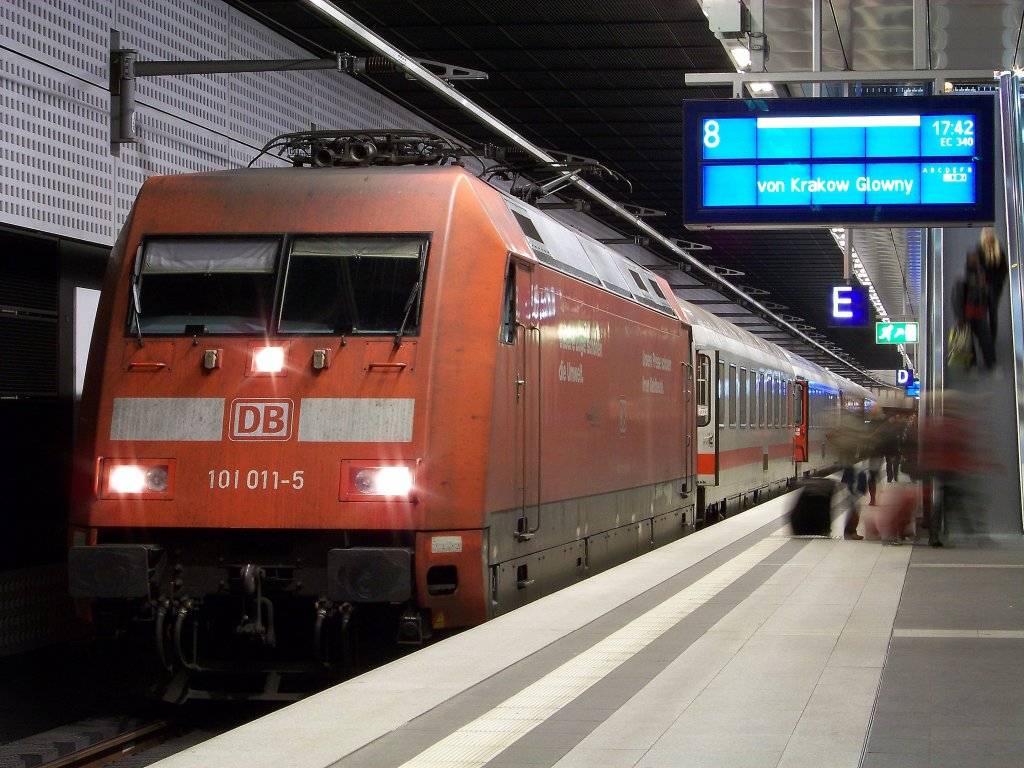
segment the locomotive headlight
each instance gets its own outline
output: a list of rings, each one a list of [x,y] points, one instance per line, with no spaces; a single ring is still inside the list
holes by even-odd
[[[390,496],[407,496],[412,486],[412,478],[408,467],[379,467],[377,468],[366,468],[356,471],[353,484],[356,491],[363,494]]]
[[[103,459],[100,478],[100,495],[104,498],[118,498],[126,496],[136,496],[166,499],[171,498],[171,491],[173,468],[173,460],[161,459],[140,461],[113,459]]]
[[[279,373],[283,370],[285,361],[285,351],[283,347],[271,346],[266,347],[258,347],[253,349],[252,362],[252,370],[256,373]]]
[[[108,489],[116,493],[129,493],[136,494],[142,492],[146,486],[146,473],[142,467],[135,465],[121,465],[114,468],[110,471]]]
[[[168,474],[167,467],[163,466],[156,466],[150,468],[145,475],[145,486],[147,491],[158,493],[162,493],[166,491],[168,487]]]
[[[344,461],[343,465],[341,499],[352,501],[391,499],[402,501],[410,500],[413,494],[415,479],[414,462],[409,465],[399,464],[384,466],[374,465],[368,462],[352,462]]]

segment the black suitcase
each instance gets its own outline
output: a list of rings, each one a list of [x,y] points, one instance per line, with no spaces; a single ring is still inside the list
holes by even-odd
[[[790,512],[790,524],[794,535],[812,535],[829,536],[831,532],[831,514],[832,498],[835,486],[833,481],[826,479],[807,480],[798,491],[795,503]]]

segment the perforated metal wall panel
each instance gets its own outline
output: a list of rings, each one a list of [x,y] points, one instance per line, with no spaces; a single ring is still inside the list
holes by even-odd
[[[140,77],[135,81],[139,142],[112,148],[110,138],[109,50],[112,30],[120,34],[120,47],[138,50],[138,61],[313,58],[317,57],[218,0],[3,0],[0,4],[0,83],[4,120],[0,126],[1,223],[111,246],[143,181],[150,176],[247,166],[274,135],[310,128],[370,129],[391,128],[436,130],[422,119],[349,76],[329,70],[248,74]],[[254,165],[281,164],[274,156],[263,156]]]
[[[74,619],[71,601],[67,593],[67,570],[64,564],[0,573],[0,656],[5,656],[83,636],[84,627]]]
[[[115,4],[109,0],[79,0],[72,2],[48,0],[4,0],[0,5],[0,44],[14,52],[28,57],[52,69],[106,88],[108,75],[107,54]]]
[[[0,76],[3,97],[2,110],[4,118],[0,125],[0,147],[4,160],[0,167],[3,192],[0,202],[0,218],[4,223],[100,243],[110,243],[115,233],[112,199],[113,163],[109,153],[109,95],[104,89],[8,52],[4,54]]]

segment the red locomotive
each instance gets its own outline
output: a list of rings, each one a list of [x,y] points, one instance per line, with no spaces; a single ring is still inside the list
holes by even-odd
[[[244,671],[265,676],[259,695],[284,696],[273,683],[287,671],[336,668],[343,663],[346,631],[364,615],[387,621],[398,641],[419,642],[433,631],[474,625],[686,534],[695,522],[697,496],[691,329],[666,283],[652,273],[450,162],[446,142],[424,135],[360,136],[312,133],[287,139],[295,167],[239,170],[152,178],[145,183],[112,253],[97,319],[82,406],[69,573],[71,595],[88,599],[98,631],[144,626],[164,667],[192,679]]]

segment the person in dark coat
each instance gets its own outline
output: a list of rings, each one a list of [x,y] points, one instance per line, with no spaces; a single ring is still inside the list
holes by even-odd
[[[985,227],[982,231],[980,242],[980,253],[985,272],[988,289],[988,312],[989,330],[994,344],[997,334],[997,322],[999,303],[1008,274],[1007,263],[1003,250],[991,227]]]
[[[886,467],[886,478],[889,483],[898,481],[901,452],[904,432],[907,426],[900,414],[891,414],[879,426],[874,435],[874,440],[877,446],[878,453],[884,458]]]
[[[965,323],[970,329],[973,337],[980,348],[985,368],[991,370],[995,365],[995,350],[990,325],[990,294],[987,274],[984,264],[981,247],[967,252],[963,277],[955,282],[951,297],[957,323]]]

